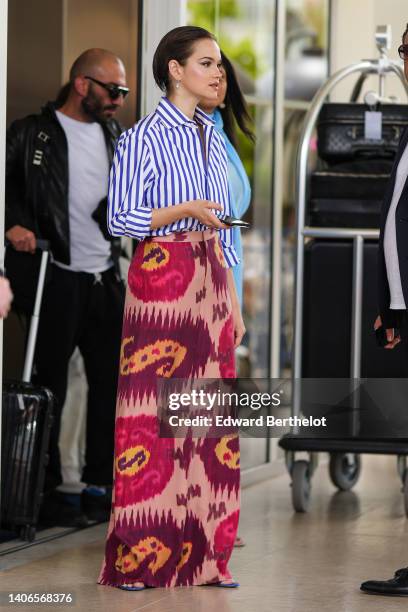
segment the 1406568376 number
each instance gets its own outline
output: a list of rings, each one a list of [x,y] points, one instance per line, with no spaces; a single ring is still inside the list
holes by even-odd
[[[28,604],[32,603],[34,604],[38,603],[49,604],[74,604],[74,598],[72,593],[61,593],[47,592],[43,593],[21,592],[14,592],[12,593],[7,593],[7,603],[12,604]]]

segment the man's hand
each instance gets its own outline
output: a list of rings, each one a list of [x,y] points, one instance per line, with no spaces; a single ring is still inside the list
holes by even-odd
[[[384,348],[389,349],[393,349],[400,341],[401,343],[401,338],[399,335],[395,337],[395,333],[394,328],[387,328],[386,330],[386,334],[388,342],[389,343],[384,346]],[[380,327],[382,326],[382,321],[380,316],[377,316],[377,317],[374,324],[374,330],[376,330]]]
[[[7,240],[9,240],[13,247],[18,251],[24,252],[28,252],[34,254],[36,247],[36,238],[33,232],[19,225],[16,225],[7,231],[5,235]]]
[[[13,298],[13,294],[10,287],[9,281],[4,277],[0,277],[0,318],[4,318],[8,315],[11,305]]]

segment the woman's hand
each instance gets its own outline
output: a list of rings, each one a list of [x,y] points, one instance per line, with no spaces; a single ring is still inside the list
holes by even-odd
[[[10,287],[9,281],[4,277],[0,277],[0,317],[3,318],[7,317],[10,309],[13,298],[13,294]]]
[[[188,203],[190,213],[189,217],[190,216],[198,220],[201,224],[218,229],[225,229],[229,227],[222,223],[211,210],[218,210],[222,211],[223,207],[219,204],[206,200],[195,200]]]
[[[210,209],[223,211],[223,207],[219,204],[205,200],[193,200],[176,205],[152,210],[152,219],[150,229],[155,229],[167,225],[184,218],[191,217],[195,218],[201,223],[209,228],[222,229],[226,229],[229,227],[222,223]]]

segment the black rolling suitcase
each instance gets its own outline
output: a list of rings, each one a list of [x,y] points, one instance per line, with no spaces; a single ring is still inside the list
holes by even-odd
[[[19,530],[22,539],[31,541],[35,539],[36,528],[41,501],[46,467],[48,459],[48,444],[52,421],[53,397],[50,391],[30,383],[41,304],[48,258],[48,244],[38,240],[38,246],[43,250],[33,313],[31,320],[24,366],[23,382],[4,381],[3,386],[2,405],[1,484],[1,525],[3,529]]]
[[[302,365],[302,373],[305,378],[320,378],[324,379],[341,378],[347,379],[350,375],[350,367],[352,300],[351,290],[353,273],[353,243],[348,240],[326,240],[322,238],[310,241],[305,248],[304,287],[304,302],[303,313],[304,327]],[[363,255],[364,275],[362,297],[362,329],[361,378],[406,378],[408,370],[408,357],[404,345],[399,345],[391,352],[378,347],[373,330],[373,323],[377,315],[377,259],[378,245],[376,241],[365,241]]]

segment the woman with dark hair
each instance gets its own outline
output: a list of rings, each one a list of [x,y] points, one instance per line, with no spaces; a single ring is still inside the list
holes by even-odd
[[[254,142],[254,135],[248,126],[251,120],[244,97],[241,90],[232,64],[221,50],[222,61],[220,85],[218,91],[218,101],[210,97],[203,98],[200,102],[200,108],[210,116],[215,122],[215,128],[223,137],[227,148],[229,187],[232,213],[235,218],[242,218],[249,207],[251,196],[250,184],[244,167],[236,149],[237,144],[236,127],[237,124],[241,130],[250,140]],[[234,248],[241,262],[233,268],[234,278],[239,299],[242,307],[243,275],[241,229],[237,227],[232,229]]]
[[[160,378],[175,378],[184,380],[233,378],[235,374],[234,349],[240,342],[245,331],[231,268],[239,262],[230,232],[220,219],[230,212],[225,142],[214,128],[213,121],[196,106],[203,97],[217,97],[220,78],[221,54],[213,35],[201,28],[187,26],[173,29],[159,43],[153,62],[154,79],[165,94],[155,111],[122,135],[118,143],[110,178],[108,222],[111,234],[130,236],[139,240],[129,272],[122,338],[115,434],[115,467],[113,500],[104,561],[98,583],[131,590],[147,588],[212,584],[225,587],[237,587],[227,567],[238,528],[240,501],[239,443],[237,434],[196,438],[191,431],[184,438],[160,437],[157,401],[157,383]]]

